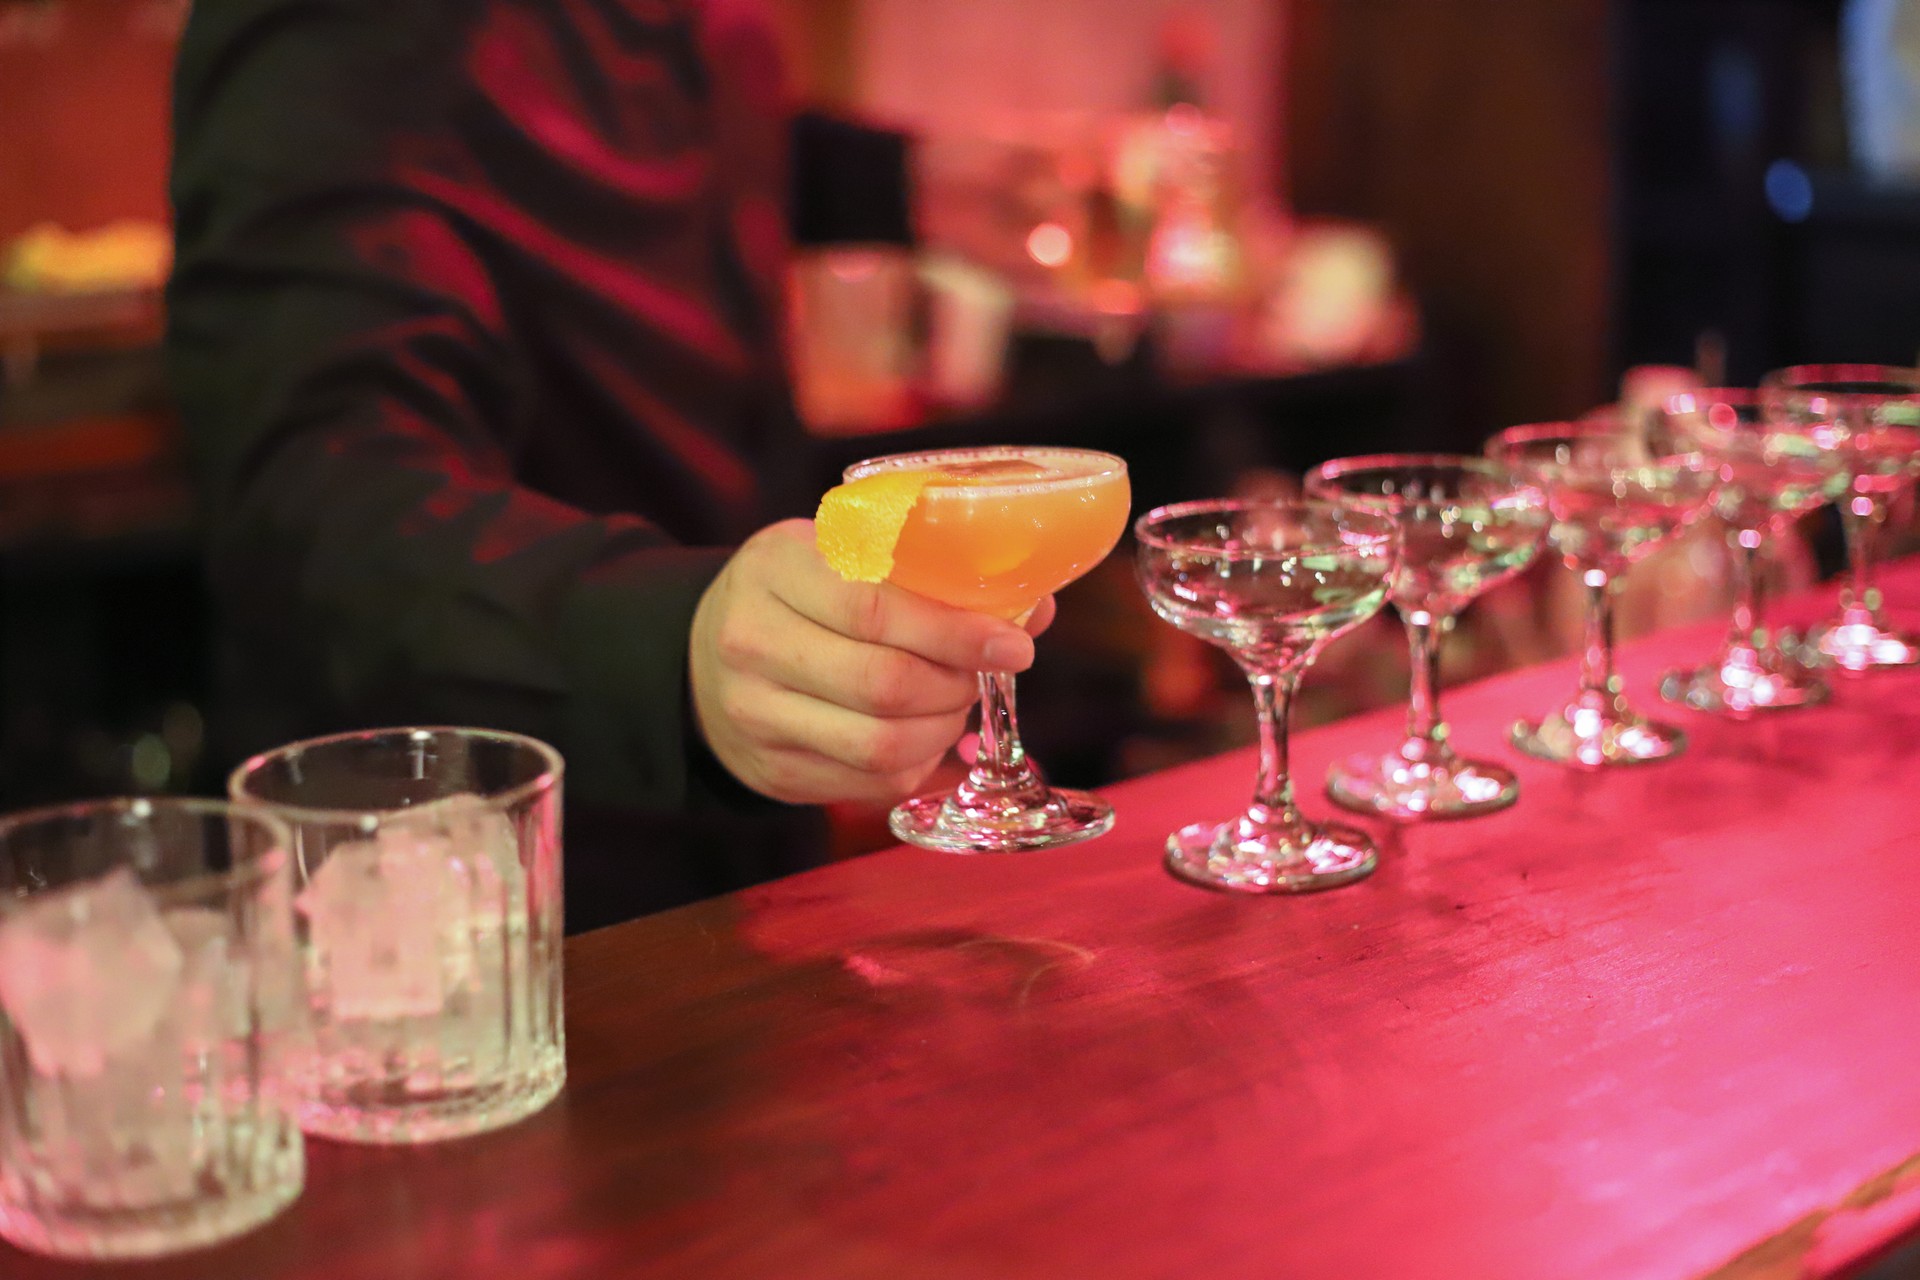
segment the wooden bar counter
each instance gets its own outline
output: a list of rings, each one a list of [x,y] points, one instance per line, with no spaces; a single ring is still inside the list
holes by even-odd
[[[375,1149],[311,1142],[308,1190],[289,1214],[240,1241],[160,1263],[84,1269],[0,1250],[5,1280],[96,1275],[177,1280],[545,1280],[562,1277],[1213,1280],[1260,1277],[1560,1280],[1827,1275],[1855,1269],[1920,1219],[1920,670],[1842,681],[1831,705],[1740,724],[1659,706],[1693,733],[1681,760],[1595,776],[1521,759],[1503,745],[1506,725],[1572,689],[1570,662],[1457,689],[1447,703],[1459,745],[1518,762],[1521,803],[1486,820],[1375,829],[1385,849],[1378,873],[1353,887],[1299,899],[1220,896],[1173,881],[1158,865],[1167,830],[1244,804],[1253,762],[1242,752],[1113,787],[1119,826],[1108,838],[1054,853],[978,859],[897,849],[573,939],[566,952],[570,1085],[551,1109],[509,1131],[436,1148]],[[1329,812],[1319,782],[1331,758],[1396,740],[1401,712],[1391,709],[1298,736],[1294,764],[1309,813]],[[1719,629],[1703,625],[1627,646],[1621,667],[1644,710],[1659,669],[1705,658]],[[1887,573],[1895,615],[1920,622],[1920,562]],[[1829,587],[1779,610],[1804,622],[1833,607]]]

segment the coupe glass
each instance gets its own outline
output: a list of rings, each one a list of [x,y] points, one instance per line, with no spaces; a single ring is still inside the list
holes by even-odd
[[[1333,638],[1366,620],[1384,605],[1397,558],[1398,532],[1392,518],[1354,505],[1316,502],[1274,503],[1220,500],[1161,507],[1136,522],[1138,576],[1152,608],[1162,619],[1227,651],[1246,673],[1252,687],[1260,731],[1259,770],[1251,806],[1236,819],[1185,826],[1168,837],[1166,861],[1175,875],[1201,885],[1249,893],[1292,893],[1329,888],[1362,878],[1376,866],[1376,847],[1366,834],[1348,826],[1307,822],[1294,803],[1288,768],[1287,728],[1290,705],[1302,673]]]
[[[1541,719],[1517,722],[1511,735],[1515,746],[1531,755],[1551,761],[1592,768],[1666,759],[1683,752],[1686,738],[1678,728],[1646,719],[1629,705],[1614,666],[1613,604],[1616,585],[1624,571],[1704,513],[1718,477],[1710,461],[1697,452],[1672,452],[1659,440],[1604,416],[1590,421],[1533,424],[1509,428],[1488,442],[1488,453],[1541,486],[1552,517],[1547,540],[1588,589],[1588,615],[1578,691],[1571,701]]]
[[[1839,457],[1846,479],[1839,505],[1848,553],[1849,575],[1841,594],[1840,615],[1808,636],[1808,648],[1845,671],[1856,673],[1878,667],[1910,665],[1920,660],[1920,634],[1889,627],[1881,613],[1882,597],[1874,582],[1882,532],[1890,523],[1899,528],[1911,510],[1915,476],[1920,472],[1920,370],[1869,364],[1798,365],[1769,373],[1761,382],[1762,410],[1774,424],[1808,434]]]
[[[1667,403],[1665,427],[1675,438],[1707,455],[1720,476],[1711,507],[1726,527],[1736,596],[1730,630],[1719,652],[1700,669],[1668,672],[1661,680],[1661,696],[1699,710],[1735,716],[1814,704],[1825,700],[1830,692],[1824,677],[1771,637],[1763,621],[1762,551],[1799,516],[1841,495],[1848,481],[1834,450],[1826,449],[1805,427],[1767,421],[1754,390],[1714,387],[1681,393]]]
[[[348,1141],[416,1144],[497,1129],[536,1111],[557,1096],[565,1077],[561,987],[561,758],[552,748],[531,738],[479,729],[398,727],[303,741],[254,757],[228,780],[232,798],[280,815],[292,830],[299,890],[295,903],[314,1045],[302,1083],[300,1123],[310,1133]]]
[[[304,1158],[291,1081],[299,1040],[298,973],[293,949],[289,834],[277,818],[211,801],[155,798],[96,802],[0,818],[0,1234],[24,1248],[77,1260],[149,1257],[210,1244],[252,1229],[290,1205],[303,1187]]]
[[[1125,530],[1131,494],[1125,462],[1110,454],[1078,449],[1007,446],[895,455],[860,462],[844,471],[847,482],[889,470],[933,471],[938,475],[921,493],[896,543],[889,583],[957,607],[1023,622],[1043,598],[1078,579],[1106,557]],[[1109,803],[1091,793],[1050,787],[1021,745],[1017,726],[1014,677],[1006,673],[982,672],[978,752],[968,775],[952,792],[922,795],[897,805],[888,825],[898,839],[926,848],[959,853],[998,853],[1044,849],[1091,838],[1109,831],[1114,815]]]
[[[1329,795],[1346,807],[1404,819],[1474,815],[1503,809],[1518,798],[1515,774],[1497,763],[1462,758],[1453,750],[1439,704],[1439,648],[1461,610],[1475,597],[1513,576],[1534,559],[1548,521],[1542,493],[1501,464],[1482,458],[1442,455],[1399,454],[1340,459],[1322,465],[1306,477],[1309,497],[1363,506],[1393,518],[1400,532],[1401,554],[1389,594],[1406,627],[1412,661],[1408,736],[1397,750],[1381,755],[1359,755],[1334,765],[1329,774]]]

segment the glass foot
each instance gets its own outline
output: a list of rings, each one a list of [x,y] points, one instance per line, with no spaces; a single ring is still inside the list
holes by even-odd
[[[1920,661],[1920,637],[1913,633],[1883,627],[1871,621],[1857,620],[1829,623],[1809,633],[1804,645],[1809,660],[1825,662],[1851,674],[1880,668],[1912,665]]]
[[[895,807],[889,815],[889,828],[899,840],[924,848],[953,853],[1011,853],[1052,848],[1097,837],[1111,829],[1115,818],[1111,805],[1091,793],[1050,787],[1040,803],[1007,808],[998,812],[968,811],[955,804],[951,792],[918,796]]]
[[[1363,878],[1377,867],[1377,851],[1372,841],[1363,831],[1335,823],[1309,827],[1305,843],[1243,836],[1242,819],[1219,824],[1203,823],[1189,825],[1172,834],[1167,841],[1166,864],[1173,875],[1200,886],[1242,893],[1301,893],[1333,888]]]
[[[201,1172],[215,1180],[213,1188],[203,1188],[204,1200],[185,1199],[143,1210],[86,1209],[70,1211],[61,1206],[8,1206],[0,1235],[22,1249],[50,1257],[77,1261],[125,1261],[156,1258],[214,1245],[245,1234],[271,1221],[298,1198],[304,1181],[305,1155],[297,1142],[289,1148],[284,1143],[255,1154],[250,1162],[258,1184],[243,1193],[227,1191],[220,1199],[210,1198],[219,1181],[209,1169]]]
[[[1798,659],[1778,651],[1747,649],[1725,650],[1716,663],[1692,671],[1676,670],[1664,674],[1658,687],[1662,698],[1700,711],[1737,717],[1819,704],[1827,700],[1831,691],[1825,679]]]
[[[1510,770],[1491,762],[1452,758],[1437,764],[1409,760],[1403,752],[1395,752],[1380,756],[1356,755],[1330,768],[1327,793],[1335,802],[1349,809],[1407,820],[1474,816],[1498,811],[1512,805],[1518,797],[1518,780]]]
[[[1653,762],[1678,756],[1686,748],[1686,734],[1676,727],[1633,716],[1604,715],[1578,703],[1538,721],[1519,721],[1512,728],[1511,741],[1516,748],[1536,758],[1578,767],[1597,768]]]
[[[542,1110],[558,1096],[565,1083],[565,1061],[560,1047],[538,1051],[538,1063],[523,1072],[467,1087],[434,1085],[417,1078],[360,1081],[339,1086],[332,1082],[364,1071],[354,1050],[316,1058],[299,1110],[300,1127],[308,1134],[341,1142],[380,1145],[412,1145],[433,1143],[494,1131],[511,1125]],[[379,1024],[361,1024],[358,1035],[374,1039],[365,1028]],[[442,1027],[439,1034],[451,1039],[455,1029]]]

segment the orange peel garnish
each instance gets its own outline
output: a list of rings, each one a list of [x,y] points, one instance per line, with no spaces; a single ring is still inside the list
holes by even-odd
[[[816,545],[835,572],[848,581],[874,583],[884,581],[893,570],[895,549],[908,517],[927,485],[941,478],[937,470],[883,470],[833,488],[823,496],[816,514]]]

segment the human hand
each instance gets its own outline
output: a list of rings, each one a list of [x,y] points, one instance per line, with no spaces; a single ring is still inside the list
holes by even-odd
[[[817,552],[811,520],[791,520],[763,529],[743,544],[704,594],[695,612],[689,644],[689,672],[696,720],[716,758],[743,784],[771,798],[796,803],[889,802],[912,792],[927,778],[963,731],[978,694],[977,671],[1023,671],[1033,660],[1032,640],[1054,617],[1051,597],[1035,610],[1026,627],[945,605],[888,584],[850,583],[840,578]]]

